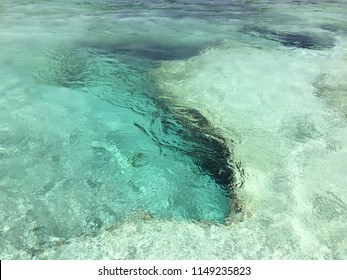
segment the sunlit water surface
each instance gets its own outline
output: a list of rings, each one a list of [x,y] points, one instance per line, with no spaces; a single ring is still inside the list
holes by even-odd
[[[5,259],[329,259],[347,259],[347,3],[341,0],[279,1],[182,1],[17,1],[0,2],[0,258]]]

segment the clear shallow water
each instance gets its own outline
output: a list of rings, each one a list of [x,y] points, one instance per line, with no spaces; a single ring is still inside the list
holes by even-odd
[[[347,255],[346,131],[346,4],[338,1],[253,1],[156,1],[152,3],[116,1],[43,1],[26,4],[19,1],[0,4],[1,60],[1,143],[0,157],[1,223],[1,250],[3,258],[104,258],[157,259],[221,258],[345,259]],[[235,198],[242,210],[239,214],[234,211]]]

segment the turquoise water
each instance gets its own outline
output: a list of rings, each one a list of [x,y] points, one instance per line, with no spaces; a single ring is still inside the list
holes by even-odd
[[[347,25],[345,18],[347,4],[342,1],[128,1],[3,1],[0,5],[0,216],[0,244],[1,258],[10,259],[108,259],[347,259],[347,185],[346,67]]]

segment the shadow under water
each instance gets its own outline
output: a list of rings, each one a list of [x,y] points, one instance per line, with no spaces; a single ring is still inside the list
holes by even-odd
[[[314,33],[302,32],[282,32],[269,29],[265,28],[245,28],[245,32],[250,34],[254,36],[261,37],[269,40],[278,42],[287,47],[301,48],[306,49],[315,49],[315,50],[331,48],[335,46],[335,39],[327,34],[322,35]]]

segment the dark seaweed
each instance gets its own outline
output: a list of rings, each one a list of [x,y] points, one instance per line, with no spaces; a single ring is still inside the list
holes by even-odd
[[[208,175],[225,190],[228,195],[233,195],[233,186],[237,185],[234,174],[236,170],[232,168],[233,156],[223,137],[215,130],[206,117],[201,114],[198,110],[191,108],[177,108],[172,104],[163,101],[157,103],[164,114],[159,119],[162,129],[163,134],[159,134],[156,130],[151,130],[150,134],[153,139],[160,144],[179,151],[186,154],[192,158],[196,165],[200,167],[202,172]],[[176,142],[167,142],[166,138],[171,138],[166,136],[176,135],[179,137]]]

